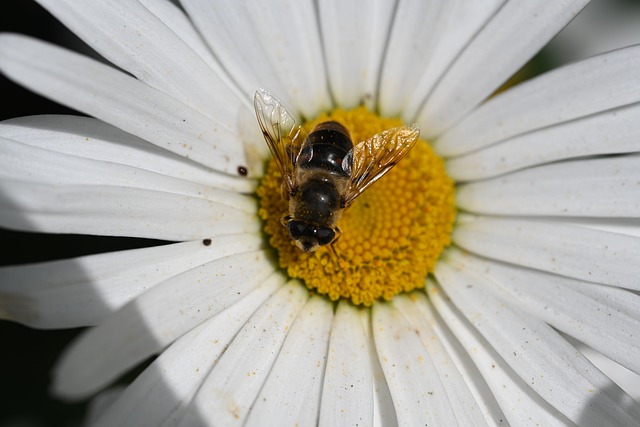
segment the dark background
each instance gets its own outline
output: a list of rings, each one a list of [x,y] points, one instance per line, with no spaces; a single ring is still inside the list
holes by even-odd
[[[87,405],[60,402],[48,395],[51,367],[63,349],[77,334],[80,330],[40,331],[5,321],[0,321],[0,340],[2,346],[0,352],[0,427],[11,426],[57,426],[80,425]],[[136,239],[24,233],[0,229],[0,243],[3,253],[0,259],[0,265],[11,265],[65,258],[87,254],[153,245],[157,242]],[[0,30],[27,34],[92,55],[91,50],[39,6],[30,0],[2,0],[0,19]],[[34,114],[80,114],[36,95],[10,82],[0,74],[0,120]],[[587,43],[577,30],[577,36],[566,37],[569,41],[555,40],[550,49],[545,49],[522,73],[522,77],[528,77],[559,63],[559,58],[575,60],[586,49],[570,43]],[[603,8],[606,1],[606,7],[612,9],[617,7],[640,12],[640,0],[595,0],[587,9]],[[610,36],[619,26],[614,23],[589,24],[589,31],[599,31]],[[631,38],[635,37],[622,35],[620,39]],[[589,13],[595,17],[599,12]]]

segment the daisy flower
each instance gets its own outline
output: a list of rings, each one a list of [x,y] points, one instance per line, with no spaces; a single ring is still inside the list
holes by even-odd
[[[0,316],[36,328],[90,327],[69,347],[54,370],[53,393],[68,400],[88,399],[152,356],[157,356],[129,386],[98,401],[90,421],[96,426],[301,425],[594,425],[639,425],[640,405],[576,349],[590,347],[633,372],[640,373],[640,222],[640,47],[630,47],[567,65],[495,95],[496,90],[582,9],[588,0],[451,2],[441,1],[249,1],[181,0],[179,7],[165,0],[37,0],[105,59],[101,61],[19,34],[0,34],[0,72],[21,85],[89,116],[31,116],[0,123],[1,226],[14,230],[163,239],[172,244],[0,269]],[[267,88],[308,128],[329,118],[345,125],[355,143],[402,124],[417,123],[421,138],[406,158],[359,197],[341,219],[342,238],[335,244],[337,259],[326,248],[308,254],[294,247],[279,220],[288,210],[280,189],[282,179],[269,154],[254,113],[253,98],[257,88]]]

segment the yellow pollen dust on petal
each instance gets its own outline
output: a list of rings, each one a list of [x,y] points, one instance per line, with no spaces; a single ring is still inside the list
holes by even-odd
[[[280,265],[290,277],[300,279],[309,288],[333,300],[346,299],[357,305],[371,306],[376,300],[391,300],[394,295],[424,287],[426,276],[432,272],[441,253],[449,243],[456,213],[453,181],[446,175],[443,161],[434,153],[427,142],[419,140],[410,153],[389,172],[362,193],[344,213],[338,225],[343,234],[334,245],[339,259],[326,247],[311,253],[303,252],[295,246],[281,222],[282,216],[288,213],[288,202],[281,195],[282,178],[272,158],[257,191],[260,202],[259,216],[264,220],[264,230],[269,237],[269,244],[276,249]],[[361,106],[353,110],[337,110],[321,116],[303,126],[309,131],[321,121],[334,120],[347,127],[355,144],[380,132],[403,124],[400,120],[380,117]]]

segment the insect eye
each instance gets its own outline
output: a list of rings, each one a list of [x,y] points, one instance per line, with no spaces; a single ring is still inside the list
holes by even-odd
[[[307,226],[304,222],[295,220],[290,220],[286,225],[288,230],[290,234],[293,239],[297,239],[301,237],[301,236],[305,234],[305,230]]]
[[[329,228],[317,228],[314,233],[317,239],[319,245],[326,245],[330,243],[334,240],[335,236],[335,233],[333,229]]]

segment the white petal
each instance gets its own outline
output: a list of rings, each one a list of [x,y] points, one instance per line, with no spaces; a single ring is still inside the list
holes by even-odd
[[[422,39],[420,44],[436,43],[431,52],[425,57],[413,56],[405,60],[411,62],[398,62],[391,64],[387,61],[386,66],[392,65],[396,69],[396,79],[404,80],[403,69],[407,70],[406,63],[412,64],[411,69],[418,66],[420,73],[414,77],[418,78],[405,87],[405,101],[401,107],[403,120],[413,123],[425,100],[432,91],[439,80],[460,53],[477,33],[497,12],[506,0],[485,0],[480,2],[450,1],[445,2],[446,13],[441,14],[435,24],[434,32],[429,39]],[[415,33],[407,31],[401,43],[397,43],[391,49],[402,51],[407,50],[407,46],[416,42]],[[405,21],[399,20],[397,26],[400,31],[405,27]],[[410,9],[414,9],[416,4],[409,2],[402,2],[401,6],[406,3]],[[387,98],[393,100],[394,94],[390,92]],[[383,79],[382,92],[386,89]],[[386,101],[380,106],[386,108]]]
[[[0,317],[42,329],[65,328],[95,325],[133,299],[170,277],[216,259],[237,253],[255,251],[262,245],[262,238],[258,235],[229,235],[214,238],[207,244],[197,241],[87,256],[72,259],[4,268],[0,269]]]
[[[434,285],[432,281],[427,280],[427,289],[429,298],[445,322],[455,334],[459,341],[482,374],[489,388],[498,402],[509,424],[515,426],[529,426],[533,425],[548,426],[568,426],[568,420],[564,417],[553,407],[542,399],[520,379],[487,342],[463,317],[455,308],[442,290]],[[505,422],[501,419],[498,425]]]
[[[0,159],[0,177],[11,180],[23,180],[38,184],[61,185],[103,185],[159,191],[199,198],[225,205],[250,213],[255,213],[257,209],[256,200],[252,197],[214,188],[124,165],[84,158],[69,154],[65,154],[13,141],[0,137],[3,153]]]
[[[108,60],[153,87],[160,90],[202,113],[211,119],[224,123],[235,123],[239,110],[250,110],[245,98],[244,104],[234,93],[216,74],[203,59],[164,22],[138,1],[114,0],[107,2],[99,0],[85,0],[79,3],[69,0],[39,0],[37,1],[69,28],[75,34]]]
[[[485,380],[469,356],[468,350],[463,347],[446,323],[434,308],[430,301],[422,292],[416,291],[410,297],[401,299],[398,303],[402,304],[410,298],[411,318],[405,314],[409,321],[413,322],[414,314],[422,324],[426,321],[435,334],[434,339],[426,343],[423,338],[423,343],[427,349],[439,341],[446,350],[448,361],[442,364],[436,363],[437,368],[446,371],[447,379],[444,383],[445,387],[452,388],[457,395],[456,400],[451,399],[454,406],[464,402],[468,405],[462,411],[454,409],[456,416],[463,420],[460,425],[470,425],[481,422],[477,409],[470,403],[473,399],[479,408],[485,422],[496,426],[502,424],[505,417],[500,407],[494,397]],[[471,400],[463,387],[468,387],[473,396]],[[464,386],[455,379],[460,376],[464,382]],[[435,357],[439,358],[444,355],[438,350]],[[471,417],[472,421],[466,421],[466,417]],[[431,279],[427,279],[429,284]]]
[[[640,103],[629,106],[606,111],[601,113],[538,130],[511,138],[505,141],[456,158],[449,159],[446,164],[448,174],[458,182],[488,178],[532,166],[575,157],[636,152],[640,150]]]
[[[2,212],[0,223],[4,227],[29,231],[139,237],[179,241],[200,239],[215,235],[254,232],[259,230],[260,224],[255,215],[217,203],[198,198],[163,192],[122,187],[97,185],[70,185],[60,186],[29,183],[5,179],[0,182],[0,208]]]
[[[265,88],[306,117],[312,117],[331,106],[327,88],[327,82],[318,25],[314,2],[310,0],[282,0],[266,2],[230,2],[218,3],[205,0],[181,0],[181,3],[216,56],[248,97],[252,98],[258,88]]]
[[[377,353],[392,396],[399,425],[456,425],[457,420],[446,391],[433,361],[421,341],[420,332],[416,333],[415,327],[411,326],[399,311],[389,304],[375,304],[372,310],[372,326]]]
[[[398,422],[393,400],[378,356],[374,351],[375,347],[373,340],[373,335],[370,329],[370,325],[368,322],[369,347],[371,350],[371,358],[370,356],[373,385],[373,427],[398,427]]]
[[[93,426],[96,422],[113,404],[123,393],[126,387],[125,385],[116,385],[99,393],[89,401],[87,410],[83,419],[84,425]]]
[[[247,166],[247,160],[235,123],[215,121],[180,101],[118,70],[73,52],[22,35],[4,34],[0,36],[0,69],[11,79],[42,95],[105,121],[168,150],[212,168],[236,175],[239,166]]]
[[[524,382],[565,416],[578,425],[584,425],[587,419],[591,425],[633,425],[633,420],[640,420],[640,403],[632,404],[631,397],[627,395],[548,325],[539,319],[513,306],[505,299],[497,298],[484,288],[489,276],[485,274],[476,275],[466,270],[454,269],[444,262],[436,267],[435,275],[453,302]]]
[[[554,2],[532,2],[524,0],[506,2],[491,20],[479,32],[446,72],[429,97],[417,120],[425,136],[432,137],[451,127],[496,90],[508,77],[514,73],[542,47],[587,4],[589,0],[569,0]]]
[[[640,375],[636,374],[623,366],[615,362],[591,348],[577,341],[573,340],[572,344],[580,351],[596,366],[601,370],[637,401],[640,401]]]
[[[638,102],[640,98],[640,45],[601,55],[576,63],[565,66],[528,81],[498,95],[479,108],[433,143],[437,151],[443,155],[456,155],[466,153],[527,132],[615,108]]]
[[[463,375],[458,370],[454,360],[431,325],[434,320],[433,312],[429,317],[423,316],[422,311],[432,311],[425,295],[420,292],[415,292],[410,296],[404,295],[396,296],[393,301],[393,305],[403,316],[419,339],[431,362],[433,370],[429,369],[429,375],[436,373],[446,393],[446,397],[452,408],[457,424],[461,426],[486,426],[487,422]],[[454,425],[450,421],[448,425]]]
[[[331,0],[318,2],[322,40],[325,54],[330,86],[332,95],[338,106],[344,108],[355,108],[364,101],[369,108],[375,109],[375,97],[380,77],[380,68],[393,15],[394,2],[383,0],[369,0],[347,1]]]
[[[398,2],[394,12],[393,26],[390,32],[381,73],[379,95],[380,109],[383,115],[394,116],[401,114],[409,96],[415,89],[416,83],[425,70],[425,65],[432,55],[438,40],[437,36],[452,10],[455,2],[438,1],[409,2],[405,1]]]
[[[485,285],[503,299],[511,301],[540,319],[596,349],[634,371],[640,373],[640,337],[637,333],[640,328],[640,296],[625,290],[578,281],[564,277],[528,269],[518,268],[505,264],[486,261],[471,255],[449,250],[447,257],[447,263],[473,272],[477,275],[487,275],[490,280]]]
[[[105,386],[131,367],[157,352],[187,331],[232,305],[243,296],[247,294],[266,279],[274,271],[274,266],[264,252],[248,252],[219,259],[173,277],[156,286],[119,310],[98,326],[88,331],[71,346],[56,368],[54,374],[54,392],[67,398],[82,398]]]
[[[636,258],[640,250],[640,238],[567,224],[538,221],[479,217],[477,218],[460,218],[453,233],[453,239],[456,245],[482,256],[542,270],[582,280],[640,290],[640,266]]]
[[[251,406],[268,376],[291,326],[308,299],[308,290],[298,282],[289,282],[270,298],[251,318],[238,334],[225,352],[196,395],[180,424],[184,426],[203,425],[212,425],[239,426],[243,425]]]
[[[251,102],[253,95],[249,98],[241,93],[240,89],[214,57],[190,19],[173,2],[165,0],[137,0],[142,4],[164,23],[203,59],[219,80],[205,80],[206,85],[214,84],[222,86],[220,91],[215,91],[215,98],[205,98],[205,106],[209,111],[213,100],[217,101],[216,108],[223,108],[235,113],[230,122],[236,125],[235,129],[245,146],[245,151],[248,157],[249,171],[250,175],[256,177],[261,176],[263,158],[268,156],[269,152],[257,123]],[[191,78],[195,73],[193,69],[189,68],[185,80],[190,83]],[[221,92],[230,95],[225,85],[234,92],[237,96],[221,96]],[[160,56],[167,50],[161,45],[158,52]],[[185,81],[176,81],[177,86],[182,86]],[[242,102],[248,106],[236,105],[238,100]],[[125,20],[130,23],[128,15]],[[213,119],[221,119],[216,115]],[[191,89],[199,90],[197,86]]]
[[[255,180],[225,174],[209,169],[190,160],[154,145],[144,140],[103,122],[89,117],[54,115],[42,115],[11,119],[0,123],[0,136],[26,144],[80,157],[131,166],[141,169],[217,188],[242,192],[252,192],[256,185]]]
[[[251,410],[245,425],[266,426],[272,425],[293,426],[316,426],[318,421],[321,393],[326,361],[330,330],[333,317],[333,305],[321,297],[315,296],[309,300],[295,321],[276,360],[274,365]]]
[[[162,0],[137,0],[142,4],[173,31],[179,38],[189,45],[216,73],[218,77],[229,86],[234,87],[215,59],[188,17],[177,5],[170,1]]]
[[[582,160],[545,165],[513,173],[497,178],[459,186],[456,192],[456,202],[460,208],[476,213],[506,215],[534,215],[604,217],[636,217],[640,211],[640,155],[626,156],[600,159]]]
[[[271,278],[226,310],[198,326],[177,340],[166,350],[128,387],[120,398],[104,415],[94,427],[103,426],[162,426],[167,427],[178,423],[198,389],[241,328],[260,305],[284,282],[284,277],[274,274]]]
[[[386,50],[380,83],[380,109],[382,114],[390,116],[402,115],[406,121],[414,121],[419,109],[434,85],[469,41],[486,21],[490,19],[503,0],[495,0],[479,2],[440,1],[419,2],[403,1],[398,3],[395,13],[393,25]]]
[[[369,309],[358,309],[342,301],[338,306],[331,332],[328,357],[322,393],[319,426],[349,425],[371,425],[373,418],[373,384],[371,363],[371,358],[376,356],[368,335]]]
[[[588,218],[584,217],[580,218],[563,218],[559,217],[554,219],[559,222],[561,221],[571,224],[603,231],[624,234],[629,236],[640,237],[640,218]]]

